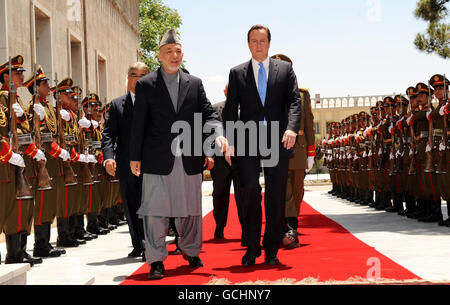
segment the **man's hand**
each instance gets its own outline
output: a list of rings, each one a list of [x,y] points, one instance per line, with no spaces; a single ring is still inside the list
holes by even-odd
[[[285,148],[288,150],[295,146],[297,134],[294,132],[290,130],[287,130],[284,135],[282,140],[282,144],[283,142]]]
[[[114,177],[116,173],[116,171],[117,165],[115,160],[111,159],[112,160],[107,160],[105,163],[105,168],[107,172],[109,175]]]
[[[234,156],[234,147],[229,146],[228,140],[224,137],[222,136],[220,136],[216,138],[216,144],[221,148],[221,152],[224,154],[225,158],[225,159],[230,166],[232,165],[231,157]]]
[[[210,170],[213,169],[214,165],[214,159],[211,157],[207,157],[205,158],[205,162],[203,166],[204,167],[206,167],[206,170]]]
[[[138,177],[141,175],[141,162],[139,161],[131,161],[130,163],[130,167],[133,174]]]

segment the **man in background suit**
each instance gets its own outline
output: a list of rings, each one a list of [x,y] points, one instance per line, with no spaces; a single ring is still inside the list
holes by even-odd
[[[263,242],[265,254],[265,264],[274,265],[280,264],[277,255],[282,239],[285,210],[286,188],[289,159],[289,151],[295,144],[300,125],[301,111],[301,100],[296,77],[291,64],[283,61],[268,58],[271,38],[270,30],[266,26],[257,25],[252,27],[248,33],[248,45],[252,55],[252,59],[230,70],[228,94],[226,104],[223,113],[223,118],[225,123],[241,121],[244,123],[253,122],[260,126],[257,131],[261,135],[265,130],[269,136],[273,132],[278,133],[279,139],[278,143],[270,143],[272,155],[278,153],[279,159],[277,164],[272,167],[264,166],[263,154],[260,148],[255,157],[248,153],[251,137],[247,135],[245,139],[246,152],[241,157],[242,148],[237,147],[237,161],[239,169],[243,199],[243,244],[247,245],[247,251],[242,260],[243,266],[251,266],[255,264],[255,259],[261,255],[261,247],[260,243],[262,222],[261,191],[259,180],[261,169],[261,160],[264,169],[265,183],[265,206],[266,224]],[[229,154],[226,155],[227,161],[231,162]],[[237,117],[240,106],[240,118]],[[278,129],[275,123],[279,123]]]
[[[116,176],[116,169],[120,182],[121,194],[126,217],[131,237],[133,247],[133,251],[127,256],[131,257],[138,257],[144,254],[144,249],[143,242],[144,236],[142,220],[138,218],[137,212],[141,204],[142,177],[137,177],[131,173],[130,166],[129,140],[132,132],[131,126],[133,118],[133,112],[135,97],[135,89],[137,81],[142,77],[149,73],[148,67],[142,63],[136,63],[129,68],[128,75],[128,86],[129,92],[125,95],[115,99],[111,103],[109,111],[109,116],[103,133],[102,146],[105,161],[104,164],[109,175]]]

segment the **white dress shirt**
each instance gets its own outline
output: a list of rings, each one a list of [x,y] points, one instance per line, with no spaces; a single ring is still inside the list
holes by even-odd
[[[130,93],[133,105],[134,106],[135,101],[136,97],[135,92],[134,94],[131,90]]]
[[[259,67],[259,62],[253,58],[252,59],[252,65],[255,78],[256,85],[258,89],[258,78],[260,66]],[[263,62],[262,62],[266,72],[266,78],[268,81],[269,71],[269,66],[270,60],[268,56]]]

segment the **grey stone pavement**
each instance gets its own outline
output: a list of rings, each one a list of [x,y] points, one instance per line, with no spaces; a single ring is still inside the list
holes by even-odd
[[[434,224],[425,224],[393,214],[377,211],[335,198],[327,194],[331,186],[318,183],[311,183],[306,186],[305,201],[318,211],[341,225],[353,234],[357,238],[425,280],[435,282],[450,282],[450,228],[442,228]],[[143,261],[137,258],[128,258],[127,254],[132,250],[127,225],[120,227],[108,234],[79,247],[66,249],[67,254],[58,258],[45,259],[43,264],[34,266],[27,272],[27,285],[79,285],[83,284],[106,285],[117,285],[143,265]],[[203,182],[203,214],[205,215],[212,211],[212,182]],[[0,249],[3,261],[6,254],[5,244],[0,242]],[[28,240],[28,250],[32,254],[33,234]],[[52,229],[52,242],[56,242],[56,229]],[[317,179],[312,175],[307,177],[308,181]],[[446,210],[443,203],[444,217],[447,217]],[[321,176],[319,180],[327,177]],[[1,264],[0,269],[5,266]]]

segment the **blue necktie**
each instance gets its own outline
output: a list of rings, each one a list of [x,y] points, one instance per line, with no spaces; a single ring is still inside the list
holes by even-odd
[[[267,80],[266,71],[264,67],[263,63],[259,63],[260,68],[258,74],[258,91],[260,98],[262,102],[263,107],[264,107],[266,98],[267,86]],[[264,124],[266,124],[266,120],[264,117]]]

